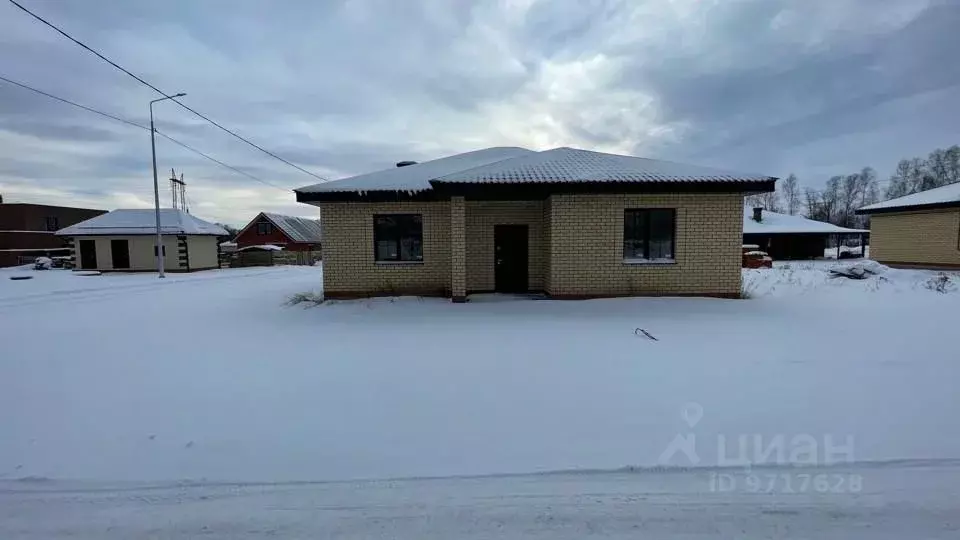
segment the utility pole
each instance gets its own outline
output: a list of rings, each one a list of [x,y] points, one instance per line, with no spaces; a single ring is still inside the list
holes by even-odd
[[[189,213],[185,192],[185,183],[183,179],[183,172],[178,179],[173,168],[171,172],[170,184],[172,195],[173,208]]]
[[[155,204],[155,214],[156,242],[155,249],[156,253],[159,278],[165,278],[164,268],[163,245],[162,240],[160,210],[155,143],[155,135],[156,131],[154,125],[153,104],[157,102],[185,96],[185,93],[179,93],[172,96],[168,96],[154,100],[149,101],[151,141],[152,162]]]

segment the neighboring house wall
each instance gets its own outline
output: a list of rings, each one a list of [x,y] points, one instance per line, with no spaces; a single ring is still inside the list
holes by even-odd
[[[960,239],[957,234],[960,229],[960,210],[956,209],[876,214],[870,216],[870,257],[879,262],[896,265],[941,266],[960,266]]]
[[[24,203],[0,203],[0,230],[54,231],[69,226],[105,213],[105,211],[80,208],[63,207]]]
[[[321,203],[321,223],[324,233],[324,294],[330,298],[381,294],[420,294],[449,295],[451,279],[450,254],[450,203],[443,202],[348,203]],[[423,261],[398,263],[374,262],[373,215],[378,214],[393,214],[397,213],[421,214],[423,226]]]
[[[156,237],[144,235],[135,236],[116,236],[74,237],[77,269],[80,269],[81,258],[79,240],[95,240],[97,259],[97,269],[102,270],[135,271],[145,271],[156,270],[156,260],[153,248]],[[130,268],[114,268],[111,247],[111,243],[114,239],[127,240],[129,248]],[[165,235],[163,241],[165,248],[164,266],[165,270],[172,271],[181,269],[179,263],[177,255],[177,236]]]
[[[20,255],[33,257],[44,254],[44,250],[61,250],[51,253],[55,255],[64,255],[69,246],[65,239],[52,234],[57,230],[103,214],[105,211],[22,203],[0,203],[0,267],[20,264]]]
[[[213,236],[192,235],[187,237],[187,242],[189,257],[189,264],[190,270],[196,270],[214,268],[219,268],[219,263],[217,245],[217,237]]]
[[[545,248],[543,238],[543,201],[466,201],[466,287],[468,292],[493,291],[495,274],[494,259],[494,225],[528,225],[528,285],[531,290],[544,291],[544,274]]]
[[[549,294],[556,297],[577,297],[619,295],[686,295],[739,296],[741,283],[742,194],[693,194],[599,195],[555,195],[550,197],[551,241]],[[658,265],[624,263],[623,255],[624,210],[630,208],[676,208],[675,264]]]
[[[286,246],[286,249],[296,249],[295,244],[286,245],[291,242],[282,231],[265,218],[261,217],[238,236],[234,240],[240,248],[257,245],[274,244],[272,245]],[[272,227],[272,231],[268,234],[258,234],[259,223],[269,223]]]
[[[64,243],[62,238],[58,237],[51,232],[31,231],[0,231],[0,249],[58,249],[64,247]]]

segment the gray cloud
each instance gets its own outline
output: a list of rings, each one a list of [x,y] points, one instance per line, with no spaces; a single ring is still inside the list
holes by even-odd
[[[479,0],[475,2],[366,0],[268,3],[253,0],[155,3],[67,0],[30,6],[165,90],[188,92],[187,103],[262,145],[323,176],[338,177],[390,166],[400,159],[422,160],[490,145],[519,145],[534,148],[569,145],[672,159],[783,176],[794,171],[806,185],[819,185],[829,176],[872,164],[885,174],[898,159],[957,142],[959,67],[950,56],[960,45],[954,31],[960,21],[960,7],[955,2],[931,0],[806,2],[786,0],[645,0]],[[109,207],[150,204],[152,196],[148,134],[0,83],[0,186],[5,198]],[[147,101],[157,96],[5,3],[0,8],[0,74],[143,124],[147,123]],[[161,139],[157,157],[164,178],[171,166],[186,174],[191,198],[201,216],[241,225],[260,209],[315,216],[315,208],[295,203],[292,193],[268,187],[224,169]],[[156,106],[158,129],[268,182],[290,188],[315,183],[315,179],[262,155],[168,102]]]

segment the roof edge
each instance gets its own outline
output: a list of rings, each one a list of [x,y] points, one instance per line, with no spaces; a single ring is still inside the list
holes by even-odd
[[[56,236],[71,237],[96,236],[116,236],[120,237],[127,236],[156,236],[156,231],[142,232],[127,232],[123,233],[97,232],[67,233],[62,233],[58,232],[54,233]],[[161,231],[161,236],[210,236],[219,237],[224,235],[212,233],[185,233],[181,231]]]
[[[934,203],[918,204],[899,206],[891,206],[871,209],[863,208],[855,210],[855,215],[868,215],[886,213],[900,213],[914,211],[931,210],[955,208],[960,208],[960,200],[955,201],[940,202]]]
[[[389,202],[446,200],[453,196],[464,196],[473,200],[516,200],[542,199],[554,194],[602,194],[625,193],[631,194],[654,193],[730,193],[751,194],[775,191],[776,177],[770,177],[764,180],[722,181],[626,182],[603,181],[503,183],[446,182],[432,181],[434,189],[413,192],[404,190],[382,190],[296,193],[297,202],[308,203],[331,202]]]

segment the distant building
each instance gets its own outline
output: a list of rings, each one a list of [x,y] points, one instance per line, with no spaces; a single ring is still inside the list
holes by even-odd
[[[66,256],[70,254],[70,246],[64,239],[54,235],[57,230],[106,213],[103,210],[23,203],[0,203],[0,267],[12,266],[31,263],[37,256]]]
[[[934,268],[960,268],[960,182],[867,206],[857,210],[857,214],[870,215],[871,249],[870,258],[887,265],[901,267]]]
[[[157,271],[155,210],[151,209],[119,209],[60,230],[56,232],[57,236],[71,238],[76,254],[76,268],[105,271]],[[218,225],[202,220],[177,209],[160,209],[164,269],[169,272],[188,272],[219,267],[218,252],[218,238],[228,236],[227,231]]]
[[[288,251],[304,251],[321,252],[321,228],[320,221],[306,218],[282,215],[273,213],[261,212],[242,229],[236,236],[234,240],[238,249],[264,245],[275,245],[283,248]]]
[[[766,252],[775,260],[796,260],[822,258],[830,242],[831,237],[838,241],[851,236],[861,237],[861,244],[869,230],[845,228],[828,223],[809,219],[804,217],[771,212],[764,209],[747,207],[744,211],[743,226],[743,243],[757,245],[761,250]]]

